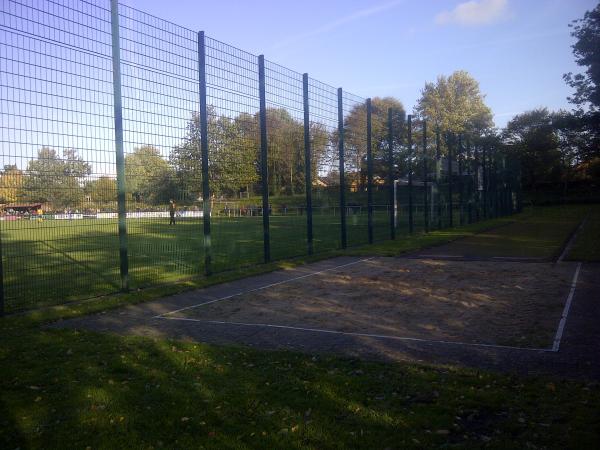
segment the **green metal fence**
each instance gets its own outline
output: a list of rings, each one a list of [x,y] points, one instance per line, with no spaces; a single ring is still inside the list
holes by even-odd
[[[512,213],[520,208],[518,166],[480,135],[458,136],[439,129],[419,118],[344,91],[217,40],[110,0],[56,0],[52,1],[14,0],[3,2],[0,21],[0,102],[1,130],[0,219],[0,313],[23,310],[247,266],[275,260],[355,246]]]

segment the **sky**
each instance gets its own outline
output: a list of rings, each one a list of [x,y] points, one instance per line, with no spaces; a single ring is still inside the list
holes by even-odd
[[[364,97],[393,96],[401,100],[409,113],[415,105],[425,82],[435,81],[439,75],[448,75],[457,70],[466,70],[478,81],[486,103],[492,109],[496,126],[503,127],[516,114],[539,107],[571,109],[567,99],[571,91],[561,78],[565,72],[581,70],[574,62],[571,46],[574,42],[568,25],[598,3],[594,0],[474,0],[464,2],[453,0],[420,1],[406,0],[304,0],[300,2],[254,0],[250,1],[148,0],[121,0],[124,4],[193,30],[204,30],[207,35],[255,54],[264,54],[267,59],[299,72],[308,72],[311,77]]]

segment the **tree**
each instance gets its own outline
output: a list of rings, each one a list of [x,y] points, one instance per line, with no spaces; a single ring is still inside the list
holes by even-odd
[[[579,150],[581,160],[587,160],[600,156],[600,3],[591,11],[587,11],[582,19],[575,20],[570,26],[574,29],[571,34],[577,41],[572,47],[577,64],[586,68],[585,72],[577,74],[567,73],[563,77],[567,84],[575,90],[574,95],[568,100],[576,106],[575,114],[579,122],[578,126],[583,137],[580,141]]]
[[[18,200],[23,183],[24,177],[22,171],[18,169],[16,165],[5,165],[4,169],[0,174],[0,203],[14,203]]]
[[[572,46],[575,57],[576,63],[581,66],[586,66],[587,68],[583,74],[578,74],[568,73],[563,76],[568,85],[575,89],[575,95],[568,99],[582,111],[584,106],[588,105],[591,112],[598,112],[600,109],[600,3],[591,11],[586,11],[583,18],[574,20],[570,26],[573,30],[570,35],[577,39],[576,43]]]
[[[358,184],[361,191],[365,183],[366,178],[367,132],[367,108],[366,103],[360,103],[355,106],[346,117],[344,121],[344,144],[347,173],[349,180]],[[388,144],[388,111],[391,107],[394,112],[393,117],[395,134],[398,139],[405,116],[405,110],[403,104],[397,99],[392,97],[376,98],[371,99],[371,130],[372,152],[374,164],[374,174],[381,176],[387,173],[386,158],[386,151]],[[338,145],[338,137],[336,132],[333,137],[334,145]]]
[[[90,197],[91,202],[93,202],[96,207],[109,207],[115,205],[117,200],[117,184],[115,179],[105,176],[104,176],[94,180],[90,180],[85,183],[84,190],[85,194]]]
[[[289,111],[283,108],[267,108],[266,114],[267,120],[269,190],[273,195],[292,195],[304,193],[306,188],[305,183],[306,169],[304,149],[304,125],[302,121],[293,117]],[[311,177],[314,181],[318,175],[318,169],[323,161],[330,141],[329,135],[322,123],[312,123],[309,127],[309,131],[311,143]]]
[[[291,195],[303,191],[304,183],[304,135],[303,123],[294,119],[286,109],[280,108],[268,108],[266,112],[268,136],[268,164],[269,190],[274,195],[280,194]]]
[[[83,179],[91,173],[91,166],[80,157],[75,149],[65,149],[61,158],[55,150],[45,147],[39,150],[37,159],[29,161],[22,189],[24,201],[41,202],[49,202],[54,209],[61,209],[77,207],[82,203],[84,193],[82,187]]]
[[[429,125],[429,130],[433,133],[437,128],[443,133],[448,132],[470,134],[477,136],[493,127],[493,123],[491,110],[484,102],[484,96],[480,91],[478,82],[465,71],[457,71],[448,77],[439,76],[436,83],[427,83],[421,93],[421,97],[418,101],[416,111],[421,118],[426,119]]]
[[[256,143],[258,132],[258,118],[244,112],[234,119],[224,116],[217,116],[214,109],[209,106],[208,115],[208,124],[209,178],[211,189],[216,195],[237,193],[242,188],[246,188],[258,180],[257,163],[258,147]],[[180,198],[190,198],[194,200],[201,196],[202,188],[202,168],[200,116],[194,113],[187,125],[187,131],[182,143],[174,148],[171,152],[169,161],[175,171]]]
[[[191,118],[186,125],[186,134],[181,144],[174,147],[171,151],[169,157],[169,162],[175,173],[178,193],[177,198],[184,201],[189,200],[195,201],[201,195],[202,187],[202,171],[200,143],[201,136],[200,121],[200,117],[198,113],[193,113]],[[210,113],[208,117],[214,117]]]
[[[507,152],[517,158],[521,165],[522,180],[524,187],[535,190],[543,183],[555,183],[559,182],[564,167],[563,160],[559,145],[559,139],[554,127],[552,114],[545,108],[540,108],[517,115],[508,123],[504,131],[503,136]]]
[[[234,196],[243,189],[251,190],[251,186],[259,180],[258,157],[258,147],[254,138],[258,133],[258,118],[243,112],[234,119],[222,116],[217,119],[213,129],[214,133],[210,139],[209,150],[209,165],[211,188],[216,195],[223,195]]]
[[[170,181],[174,176],[172,169],[167,162],[161,155],[159,150],[152,146],[147,145],[136,149],[125,157],[125,176],[127,193],[130,194],[135,201],[152,204],[166,203],[169,199],[169,193]]]

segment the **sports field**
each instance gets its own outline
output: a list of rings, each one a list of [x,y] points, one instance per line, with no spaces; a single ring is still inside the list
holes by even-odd
[[[565,261],[579,235],[575,235],[589,211],[584,207],[557,207],[532,211],[509,219],[502,225],[472,236],[429,249],[423,249],[404,258],[372,256],[350,260],[332,261],[329,266],[314,265],[296,269],[294,274],[254,281],[218,290],[201,291],[182,302],[167,300],[163,309],[158,302],[151,316],[176,323],[172,327],[185,323],[193,337],[195,328],[221,327],[225,330],[237,329],[240,335],[277,331],[280,337],[295,331],[331,335],[372,337],[387,340],[410,341],[530,349],[555,350],[560,341],[559,327],[567,301],[579,275],[580,264]]]
[[[120,290],[118,223],[115,219],[85,219],[81,220],[22,220],[1,222],[5,304],[6,311],[11,312],[112,293]],[[127,224],[130,287],[134,289],[203,275],[205,271],[203,224],[200,218],[179,219],[175,226],[169,226],[167,219],[128,219]],[[582,218],[587,210],[583,207],[569,209],[567,213],[537,211],[525,223],[522,219],[512,226],[461,244],[460,253],[467,255],[472,251],[464,246],[470,245],[480,254],[499,255],[509,249],[519,255],[519,249],[526,249],[529,256],[551,258]],[[212,220],[211,236],[212,272],[217,273],[256,265],[263,262],[263,224],[261,216],[231,217],[214,216]],[[276,261],[307,255],[306,217],[302,215],[272,215],[270,219],[271,258]],[[340,215],[316,213],[313,218],[314,252],[319,255],[341,249]],[[367,215],[365,211],[347,215],[347,244],[353,249],[368,243]],[[374,241],[382,243],[390,237],[390,211],[384,206],[374,210]],[[399,209],[397,230],[398,242],[408,236],[408,212],[402,204]],[[423,231],[423,210],[417,205],[414,212],[414,230],[417,234]],[[585,230],[595,230],[596,217],[593,213]],[[454,223],[459,224],[459,210],[454,210]],[[527,247],[523,245],[523,239],[527,240]],[[546,227],[544,234],[538,231]],[[593,245],[594,237],[588,240]]]
[[[2,222],[2,245],[6,307],[8,312],[116,292],[120,289],[118,224],[116,219],[85,219],[81,220],[23,220]],[[127,223],[130,287],[135,288],[202,275],[205,271],[203,223],[201,218],[178,219],[176,226],[170,226],[166,218],[150,219],[128,219]],[[220,272],[263,263],[263,224],[261,216],[243,217],[215,217],[211,221],[212,272]],[[278,260],[307,255],[306,215],[272,215],[270,221],[271,259]],[[324,253],[341,248],[340,216],[336,214],[313,214],[314,253]],[[368,243],[367,213],[363,212],[347,215],[347,243],[350,248]],[[389,210],[384,206],[374,209],[374,241],[389,240],[390,232]],[[408,219],[406,211],[401,208],[397,232],[402,235],[408,233]],[[422,230],[422,213],[417,210],[414,217],[415,231]]]

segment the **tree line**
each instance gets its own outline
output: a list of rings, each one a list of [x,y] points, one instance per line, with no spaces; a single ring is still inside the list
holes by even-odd
[[[586,70],[580,74],[566,73],[563,80],[576,91],[569,100],[575,106],[572,111],[550,111],[546,108],[538,108],[515,116],[503,130],[494,127],[492,111],[486,104],[477,81],[465,71],[458,71],[425,84],[415,108],[412,125],[413,148],[407,145],[406,111],[401,101],[392,97],[372,99],[372,147],[374,176],[384,181],[388,174],[388,112],[392,110],[394,178],[406,176],[409,166],[417,179],[423,173],[419,164],[437,157],[436,139],[441,135],[439,144],[440,156],[445,156],[451,143],[448,136],[459,136],[463,143],[475,149],[485,147],[519,162],[522,187],[526,190],[535,191],[546,186],[565,186],[576,183],[599,187],[600,176],[600,4],[570,25],[577,42],[572,46],[576,62]],[[0,174],[0,203],[43,202],[58,210],[80,206],[87,201],[98,207],[110,207],[116,201],[116,179],[112,176],[92,177],[93,166],[72,149],[65,149],[60,155],[56,150],[45,147],[39,150],[36,158],[29,161],[25,170],[9,164]],[[312,179],[321,181],[320,186],[335,186],[339,183],[338,160],[338,131],[316,122],[310,124],[312,158],[307,168],[304,158],[304,125],[285,108],[268,108],[266,113],[268,136],[268,190],[272,196],[293,196],[305,193],[305,174],[310,170]],[[189,205],[201,198],[202,172],[200,117],[193,112],[182,141],[171,149],[167,158],[151,143],[137,148],[125,156],[126,191],[129,201],[145,205],[164,205],[171,197]],[[261,192],[259,114],[243,113],[231,118],[209,106],[207,117],[209,150],[209,180],[212,193],[217,197],[232,198],[242,192],[250,196]],[[366,104],[357,104],[344,119],[346,183],[361,191],[366,187]],[[427,125],[427,149],[421,146],[425,121]]]

